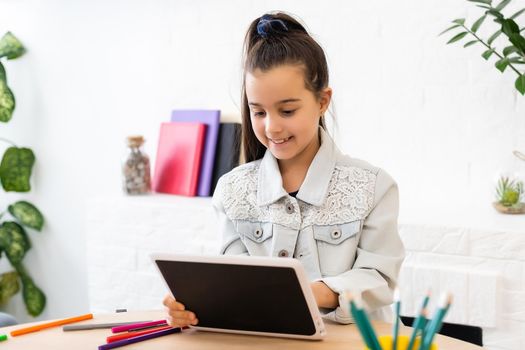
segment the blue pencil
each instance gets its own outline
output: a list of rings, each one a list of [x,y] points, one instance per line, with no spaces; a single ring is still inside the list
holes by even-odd
[[[97,350],[107,350],[135,343],[151,339],[162,336],[181,332],[181,328],[173,328],[162,331],[156,332],[135,337],[121,340],[99,346]]]

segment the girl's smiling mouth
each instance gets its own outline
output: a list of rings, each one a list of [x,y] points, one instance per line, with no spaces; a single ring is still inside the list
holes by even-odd
[[[273,139],[269,138],[269,141],[275,144],[282,144],[288,141],[293,137],[291,136],[283,139]]]

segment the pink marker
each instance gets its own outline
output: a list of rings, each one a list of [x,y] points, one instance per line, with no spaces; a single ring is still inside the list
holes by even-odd
[[[139,329],[151,327],[159,325],[163,325],[167,324],[166,320],[159,320],[157,321],[145,322],[132,324],[124,325],[111,328],[112,333],[116,333],[128,331],[135,329]]]

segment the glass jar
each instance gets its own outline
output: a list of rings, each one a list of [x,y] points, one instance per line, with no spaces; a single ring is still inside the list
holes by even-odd
[[[148,156],[143,152],[142,147],[144,143],[144,138],[141,136],[129,136],[127,139],[127,144],[129,148],[129,152],[123,164],[122,170],[123,172],[123,188],[125,193],[131,195],[144,194],[149,193],[151,188],[150,171],[150,161]]]

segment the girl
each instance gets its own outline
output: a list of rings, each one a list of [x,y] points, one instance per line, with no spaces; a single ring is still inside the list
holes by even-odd
[[[396,184],[387,173],[365,162],[341,154],[326,131],[324,117],[331,100],[332,91],[328,84],[328,68],[323,50],[298,21],[283,13],[265,14],[253,21],[246,35],[244,53],[244,75],[242,91],[242,126],[244,151],[247,163],[238,167],[220,179],[213,197],[222,235],[222,254],[243,254],[295,258],[301,261],[311,281],[311,287],[318,305],[325,317],[340,323],[352,323],[342,296],[346,290],[359,297],[373,318],[391,321],[390,304],[405,251],[397,231],[398,193]],[[199,317],[168,295],[163,302],[168,309],[168,320],[174,326],[197,325]]]

